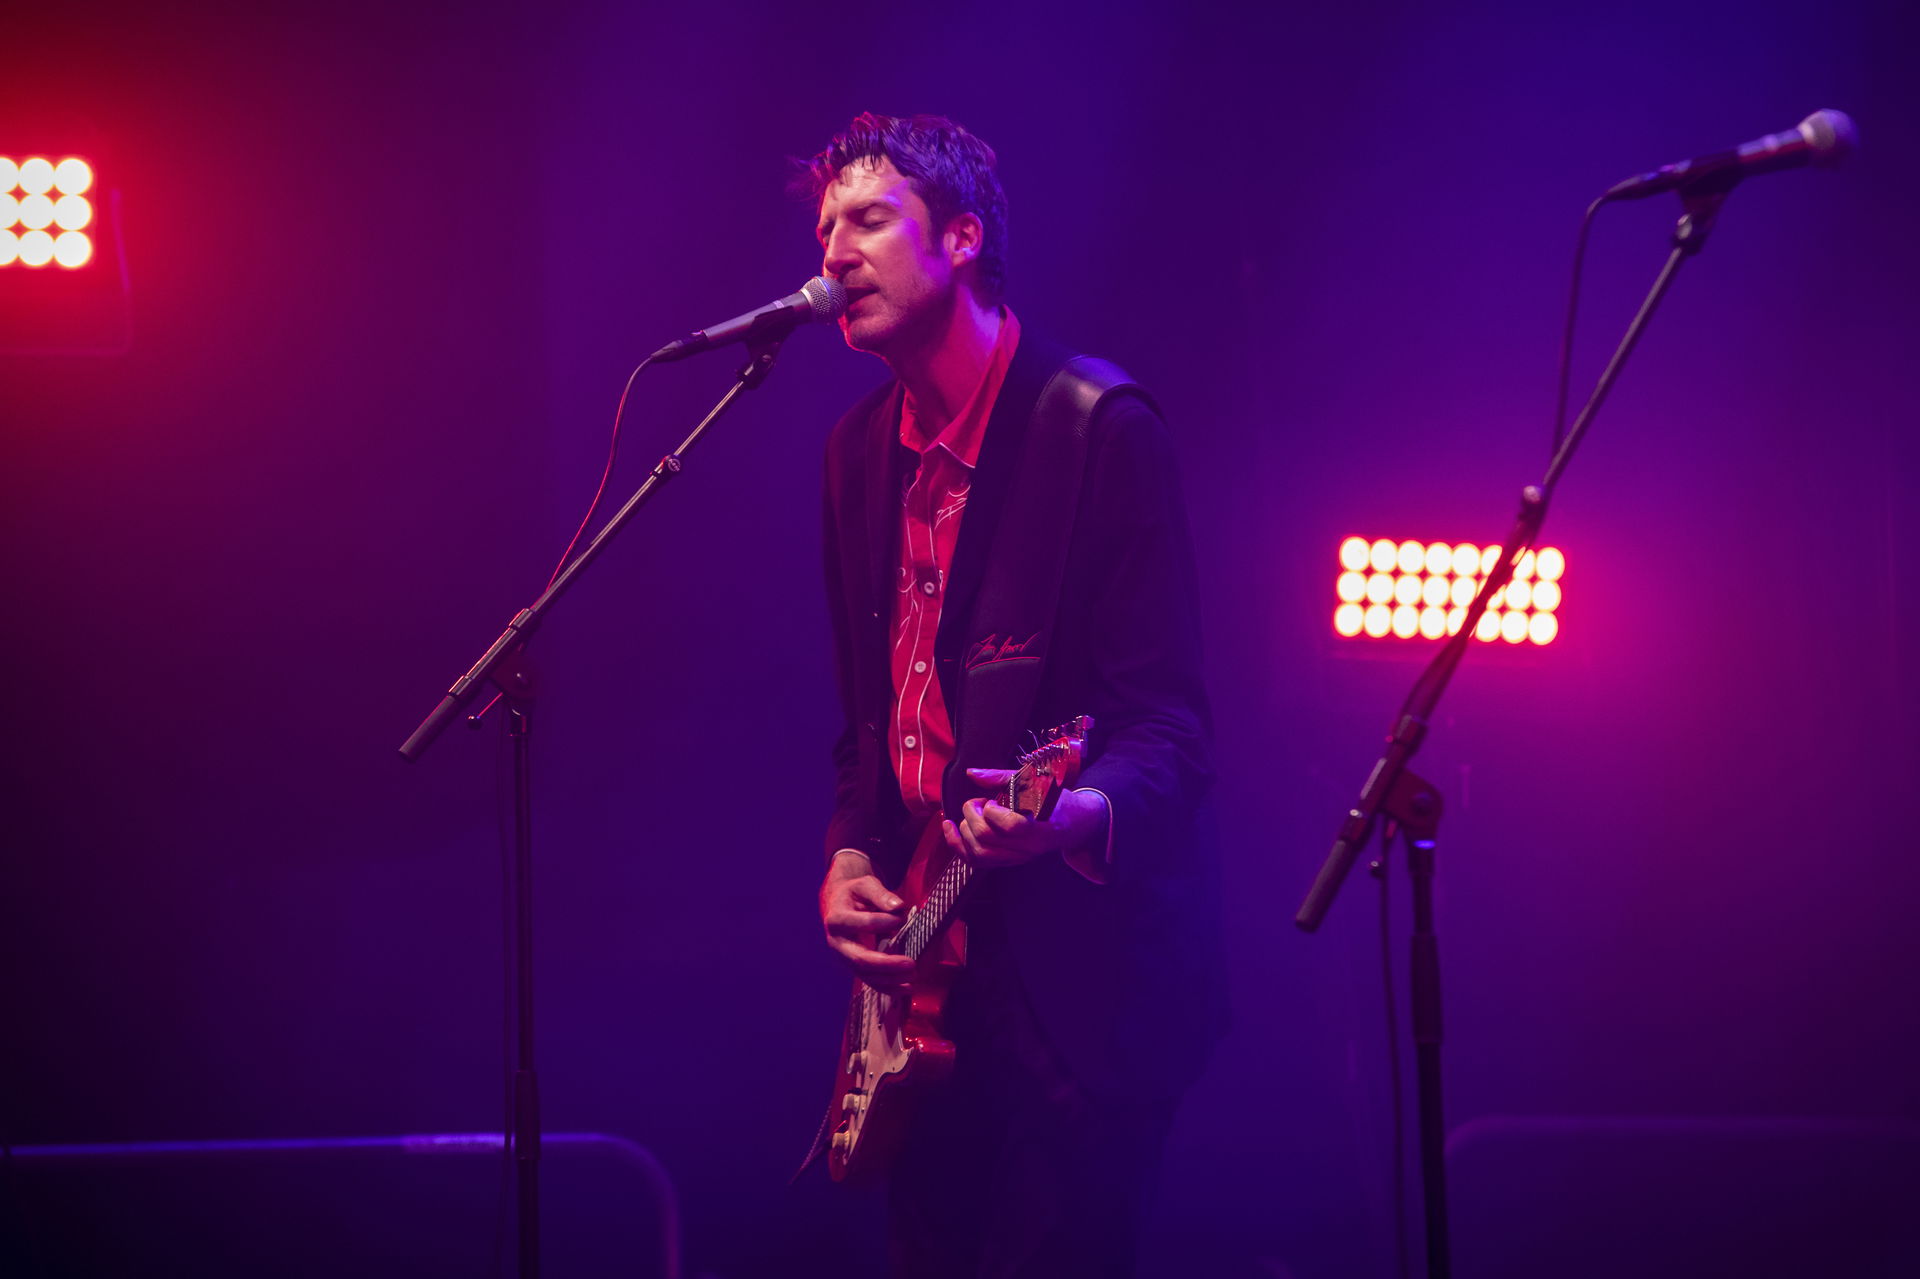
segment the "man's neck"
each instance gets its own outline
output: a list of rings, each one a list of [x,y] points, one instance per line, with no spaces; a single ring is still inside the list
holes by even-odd
[[[889,367],[902,382],[918,417],[930,437],[946,427],[964,406],[983,377],[999,334],[1003,318],[999,307],[982,305],[969,288],[960,288],[954,294],[954,303],[925,341],[916,343],[906,352],[886,357]]]

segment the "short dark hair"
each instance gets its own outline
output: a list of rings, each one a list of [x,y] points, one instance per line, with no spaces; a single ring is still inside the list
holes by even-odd
[[[792,188],[817,207],[824,194],[846,167],[856,162],[875,164],[886,158],[907,180],[929,209],[937,236],[955,217],[967,212],[979,217],[984,232],[975,275],[983,301],[997,304],[1004,296],[1006,282],[1007,202],[995,171],[996,155],[989,145],[948,118],[932,115],[893,117],[868,112],[860,114],[797,174]]]

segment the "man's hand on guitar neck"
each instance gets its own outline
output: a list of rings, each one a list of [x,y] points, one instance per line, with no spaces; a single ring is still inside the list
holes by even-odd
[[[819,892],[819,907],[828,945],[847,962],[859,978],[880,989],[893,989],[908,983],[914,970],[914,961],[903,955],[887,954],[873,948],[876,937],[890,936],[906,919],[905,903],[874,875],[868,856],[854,849],[842,849],[835,853]]]
[[[964,803],[960,822],[944,821],[943,828],[949,848],[983,868],[1013,866],[1053,853],[1066,854],[1069,863],[1089,878],[1100,882],[1108,839],[1109,814],[1106,798],[1098,792],[1063,789],[1048,820],[1034,820],[994,799],[976,798]],[[1013,770],[970,768],[966,775],[977,785],[1004,798]]]

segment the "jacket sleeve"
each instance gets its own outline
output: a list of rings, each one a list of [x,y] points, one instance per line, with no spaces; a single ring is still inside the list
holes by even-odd
[[[840,848],[866,849],[870,822],[861,802],[860,781],[861,727],[855,685],[852,623],[843,558],[846,548],[836,512],[845,508],[837,488],[842,467],[836,465],[838,451],[846,445],[843,429],[835,429],[827,450],[823,491],[823,539],[826,603],[831,626],[833,657],[844,723],[832,747],[835,781],[833,805],[825,836],[825,856],[829,861]]]
[[[1062,620],[1063,628],[1086,628],[1069,643],[1084,648],[1081,695],[1095,722],[1090,761],[1077,785],[1100,791],[1110,803],[1110,874],[1115,884],[1176,869],[1166,859],[1181,857],[1196,808],[1212,783],[1211,714],[1204,687],[1195,561],[1171,436],[1152,406],[1135,395],[1112,395],[1096,416],[1070,566],[1078,582],[1068,595],[1086,605]]]

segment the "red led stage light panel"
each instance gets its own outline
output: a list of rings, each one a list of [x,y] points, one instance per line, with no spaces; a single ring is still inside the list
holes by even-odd
[[[125,243],[121,191],[110,175],[119,171],[108,140],[83,119],[0,118],[0,352],[9,355],[123,355],[132,348],[134,331],[131,274]]]
[[[1500,560],[1501,546],[1355,536],[1344,538],[1338,546],[1334,593],[1333,630],[1342,640],[1436,640],[1457,633],[1482,582]],[[1561,549],[1549,547],[1523,554],[1510,583],[1493,597],[1474,630],[1476,639],[1490,643],[1549,645],[1558,635],[1567,558]]]
[[[93,203],[88,194],[94,184],[91,166],[79,157],[0,156],[0,268],[79,268],[93,260],[93,244],[89,229],[94,219]]]

